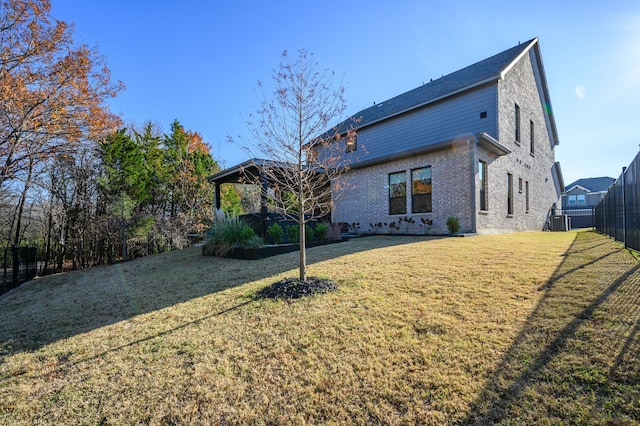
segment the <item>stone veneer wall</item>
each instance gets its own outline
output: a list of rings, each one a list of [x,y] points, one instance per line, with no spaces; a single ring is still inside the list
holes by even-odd
[[[499,142],[512,150],[511,154],[494,159],[479,150],[478,159],[488,160],[489,188],[489,207],[487,212],[480,212],[477,221],[477,231],[481,233],[542,230],[550,209],[555,202],[560,207],[560,196],[557,192],[552,171],[555,163],[555,147],[548,132],[543,107],[536,83],[533,65],[531,59],[532,52],[525,56],[498,82]],[[507,215],[507,173],[513,174],[514,196],[514,210],[512,215]],[[515,142],[515,103],[520,107],[521,125],[520,143]],[[534,122],[535,149],[532,156],[530,150],[530,120]],[[526,210],[526,182],[529,182],[529,211]],[[519,179],[523,180],[523,189],[519,191]],[[476,207],[479,211],[479,199]],[[475,181],[479,188],[479,180]]]

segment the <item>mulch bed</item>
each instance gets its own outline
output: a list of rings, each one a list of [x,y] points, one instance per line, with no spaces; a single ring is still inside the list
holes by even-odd
[[[267,298],[274,299],[278,298],[289,299],[295,299],[308,296],[315,294],[322,294],[337,290],[338,286],[335,282],[328,279],[324,279],[315,277],[308,277],[304,282],[296,278],[286,278],[272,284],[258,291],[255,295],[259,298]]]

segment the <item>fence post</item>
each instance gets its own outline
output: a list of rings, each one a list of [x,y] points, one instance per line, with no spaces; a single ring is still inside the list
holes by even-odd
[[[12,282],[14,286],[17,284],[19,275],[19,264],[18,247],[14,246],[12,248],[12,273],[13,277],[12,278]]]
[[[622,234],[623,244],[625,249],[627,248],[626,227],[626,196],[625,191],[626,193],[625,173],[627,168],[622,166],[622,172],[621,176],[622,186],[621,192],[622,196]]]

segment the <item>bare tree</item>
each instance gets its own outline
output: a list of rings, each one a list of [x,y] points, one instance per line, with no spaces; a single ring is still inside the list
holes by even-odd
[[[305,224],[330,213],[332,208],[331,183],[348,168],[350,154],[345,153],[345,146],[336,141],[346,136],[352,140],[355,134],[352,126],[338,125],[346,108],[343,84],[333,85],[335,74],[330,70],[319,71],[312,54],[302,48],[293,62],[287,52],[283,52],[279,66],[273,73],[273,93],[267,93],[262,83],[258,83],[259,105],[254,113],[250,115],[247,124],[254,139],[254,144],[240,144],[251,158],[263,158],[267,160],[253,160],[253,166],[261,173],[256,178],[274,205],[277,211],[299,225],[300,258],[299,263],[300,281],[306,281]]]

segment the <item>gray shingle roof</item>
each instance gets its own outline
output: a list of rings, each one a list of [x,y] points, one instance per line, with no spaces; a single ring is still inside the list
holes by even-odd
[[[362,127],[445,97],[488,80],[499,78],[501,72],[517,58],[536,39],[532,39],[474,64],[432,81],[421,86],[356,113],[353,117],[360,120],[354,127]],[[349,120],[340,126],[341,133],[345,131],[347,126],[354,123]]]
[[[614,178],[608,177],[599,177],[597,178],[586,178],[580,179],[572,183],[566,187],[568,192],[570,190],[575,186],[579,186],[592,192],[603,192],[608,190],[615,180]]]

